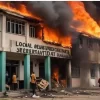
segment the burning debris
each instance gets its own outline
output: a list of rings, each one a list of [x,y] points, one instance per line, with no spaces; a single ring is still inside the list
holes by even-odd
[[[77,37],[78,33],[79,32],[80,32],[84,33],[88,35],[88,34],[92,35],[96,37],[100,37],[99,35],[100,31],[100,28],[96,21],[92,18],[94,14],[92,15],[90,11],[86,9],[88,3],[85,2],[85,3],[79,1],[77,2],[71,1],[67,2],[59,1],[61,2],[53,1],[44,2],[38,1],[33,1],[35,2],[29,1],[25,2],[21,1],[23,2],[0,2],[0,8],[8,10],[30,18],[35,18],[44,22],[40,24],[43,29],[41,33],[41,31],[38,32],[39,36],[39,38],[43,39],[43,41],[53,43],[58,45],[62,45],[64,47],[71,47],[71,43],[73,42],[73,39],[77,39],[74,37]],[[94,8],[96,7],[91,4],[89,7],[93,6]],[[89,11],[90,13],[90,14],[88,13]]]

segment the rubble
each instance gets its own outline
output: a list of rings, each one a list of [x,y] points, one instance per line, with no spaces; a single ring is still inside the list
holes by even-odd
[[[75,89],[71,89],[67,90],[63,89],[56,90],[58,89],[53,89],[50,91],[41,91],[43,92],[39,91],[37,93],[38,95],[43,98],[56,98],[65,97],[78,96],[79,98],[80,95],[89,96],[100,96],[100,90],[89,90]],[[31,94],[30,90],[24,90],[22,91],[13,91],[2,93],[1,92],[0,97],[6,98],[10,97],[9,98],[11,97],[12,98],[31,98],[32,96],[32,92]]]

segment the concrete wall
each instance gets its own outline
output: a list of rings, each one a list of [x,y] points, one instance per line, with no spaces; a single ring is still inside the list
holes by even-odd
[[[37,78],[38,76],[39,78],[39,62],[37,60],[33,60],[33,70],[35,73]]]
[[[94,79],[90,79],[90,87],[92,87],[96,86],[96,80]]]
[[[79,87],[83,88],[81,87],[85,88],[86,86],[83,87],[81,81],[81,79],[79,78],[72,78],[72,87],[74,88]],[[96,80],[94,79],[90,79],[90,86],[89,87],[99,86],[97,85],[96,84]],[[84,83],[83,82],[83,84],[84,84]]]
[[[18,72],[19,72],[18,77],[19,80],[24,80],[24,65],[22,65],[22,60],[19,61]],[[39,78],[39,63],[35,60],[33,60],[33,70],[35,73],[37,78],[38,76]],[[36,67],[35,65],[36,63]]]
[[[8,51],[9,52],[10,51],[11,53],[11,48],[12,44],[11,41],[17,41],[21,42],[30,43],[36,44],[37,43],[41,45],[48,46],[50,46],[58,48],[64,49],[66,48],[59,47],[57,46],[44,43],[43,41],[35,38],[30,38],[29,35],[29,24],[27,21],[25,24],[25,35],[24,36],[20,35],[13,34],[7,33],[6,32],[6,26],[5,28],[6,22],[6,15],[1,16],[3,17],[0,16],[0,21],[2,18],[2,24],[1,22],[2,28],[2,38],[0,39],[1,41],[0,40],[0,45],[2,45],[2,51]],[[71,49],[67,48],[65,49],[69,50]],[[1,27],[0,25],[0,29],[1,31]],[[1,38],[1,33],[0,36]]]
[[[24,80],[24,65],[22,65],[22,60],[19,61],[18,72],[19,70],[18,79],[20,80]]]
[[[72,78],[72,87],[80,87],[80,78]]]

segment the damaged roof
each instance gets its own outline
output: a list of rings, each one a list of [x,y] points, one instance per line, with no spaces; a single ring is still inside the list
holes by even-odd
[[[8,14],[8,15],[12,15],[26,20],[29,21],[36,23],[40,23],[44,21],[34,18],[31,18],[33,17],[23,15],[16,12],[10,11],[9,10],[0,8],[0,12]]]
[[[82,36],[89,38],[94,39],[100,40],[100,38],[92,35],[88,33],[84,32],[79,32],[79,35]]]

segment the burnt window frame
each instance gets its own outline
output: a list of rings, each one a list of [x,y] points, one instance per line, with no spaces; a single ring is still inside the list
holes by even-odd
[[[74,66],[71,68],[72,74],[72,78],[80,78],[80,67],[78,66]]]
[[[95,64],[91,64],[91,65],[90,71],[91,79],[95,79],[95,73],[96,69],[95,68]]]
[[[92,50],[93,50],[93,40],[89,39],[87,39],[87,44],[89,49]]]
[[[17,19],[13,18],[6,17],[6,33],[16,34],[17,36],[17,34],[20,35],[25,35],[25,22]],[[21,24],[21,31],[19,33],[19,27]],[[13,28],[14,26],[13,30],[14,29],[12,33],[12,23],[14,25]],[[8,24],[9,22],[10,24],[9,25],[11,26],[8,26]],[[9,27],[9,28],[8,29],[8,27]],[[9,30],[9,31],[8,32],[8,30]]]

